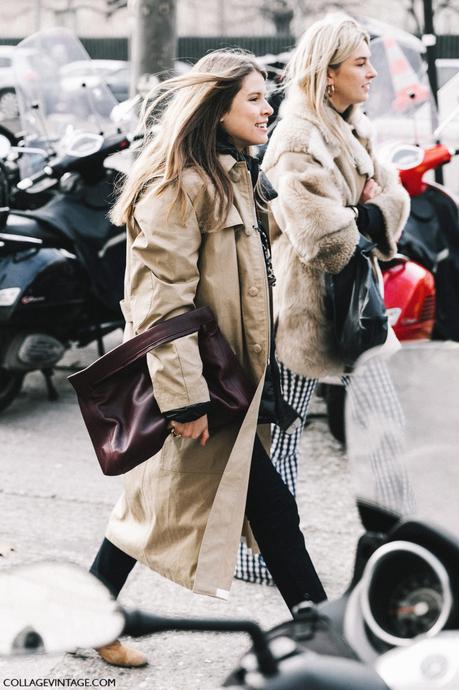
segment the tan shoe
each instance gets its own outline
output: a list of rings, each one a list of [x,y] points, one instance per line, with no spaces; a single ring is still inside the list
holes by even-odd
[[[121,667],[141,667],[147,665],[148,661],[145,655],[138,650],[125,646],[118,639],[115,642],[96,649],[101,658],[109,664]]]

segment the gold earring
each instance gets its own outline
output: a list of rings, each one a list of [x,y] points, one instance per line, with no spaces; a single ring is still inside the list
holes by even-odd
[[[329,99],[330,98],[334,95],[335,89],[334,85],[331,83],[332,84],[328,84],[326,88],[326,92]]]

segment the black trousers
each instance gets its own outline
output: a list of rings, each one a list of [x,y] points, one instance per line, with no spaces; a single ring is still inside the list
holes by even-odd
[[[305,599],[309,599],[317,603],[326,599],[326,594],[307,551],[303,534],[300,529],[299,516],[296,501],[272,463],[258,438],[256,436],[251,464],[246,509],[246,514],[263,557],[284,600],[290,609]],[[116,598],[137,561],[126,554],[105,538],[90,570],[96,577],[105,583]]]

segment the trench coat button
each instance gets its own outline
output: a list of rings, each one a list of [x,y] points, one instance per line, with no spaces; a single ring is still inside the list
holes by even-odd
[[[261,353],[262,351],[262,346],[260,344],[256,343],[253,347],[253,351],[257,354]]]
[[[250,296],[257,296],[259,292],[259,290],[257,287],[253,286],[249,288],[248,292]]]

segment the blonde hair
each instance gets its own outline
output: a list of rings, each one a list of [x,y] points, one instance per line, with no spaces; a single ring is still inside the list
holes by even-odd
[[[183,173],[186,168],[193,167],[214,185],[216,196],[216,217],[225,217],[233,201],[233,192],[230,180],[219,162],[216,149],[218,129],[221,117],[230,110],[233,99],[241,87],[242,80],[254,70],[267,77],[252,53],[239,50],[217,50],[202,57],[186,75],[170,79],[154,88],[144,101],[141,117],[141,126],[144,132],[144,139],[141,150],[128,175],[110,214],[113,223],[119,225],[128,222],[133,214],[136,201],[142,193],[156,178],[160,178],[155,192],[159,194],[171,186],[175,189],[176,195],[173,203],[178,202],[184,215],[186,206],[186,198],[183,186]]]
[[[290,94],[301,91],[306,100],[307,107],[314,114],[322,129],[331,133],[344,144],[343,139],[327,104],[327,72],[329,68],[338,69],[343,62],[348,59],[364,40],[369,45],[370,38],[367,32],[351,17],[341,14],[332,14],[312,24],[302,36],[286,68],[286,88]],[[359,106],[352,106],[353,111]]]

